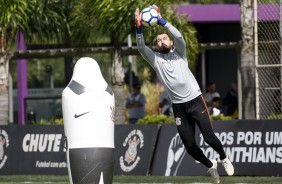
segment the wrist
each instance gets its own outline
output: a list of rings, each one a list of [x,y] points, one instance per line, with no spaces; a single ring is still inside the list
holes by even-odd
[[[160,18],[162,19],[159,19],[157,23],[158,23],[158,25],[164,26],[167,22],[164,18]]]
[[[142,34],[142,27],[138,28],[136,26],[136,33],[138,34]]]

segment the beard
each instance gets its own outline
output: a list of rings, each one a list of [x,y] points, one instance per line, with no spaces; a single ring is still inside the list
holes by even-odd
[[[159,49],[160,53],[165,54],[169,53],[170,52],[172,47],[170,46],[165,45],[167,44],[162,44],[162,45]]]

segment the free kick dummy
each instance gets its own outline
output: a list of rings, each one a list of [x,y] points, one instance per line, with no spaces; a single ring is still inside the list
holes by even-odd
[[[64,124],[64,128],[66,139],[68,170],[70,183],[77,184],[111,184],[113,179],[114,159],[114,117],[115,101],[113,92],[111,88],[104,79],[99,66],[95,60],[84,56],[83,58],[79,59],[75,65],[73,75],[71,80],[67,87],[63,90],[62,97],[62,104]]]

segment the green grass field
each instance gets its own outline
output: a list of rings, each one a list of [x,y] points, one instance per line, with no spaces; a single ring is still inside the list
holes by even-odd
[[[202,177],[192,177],[188,176],[184,177],[170,177],[158,176],[160,177],[152,176],[114,176],[114,180],[113,184],[144,184],[151,183],[168,184],[172,183],[185,184],[208,184],[208,183],[212,184],[212,178],[207,176]],[[10,175],[6,176],[0,176],[0,184],[23,183],[46,183],[65,184],[69,184],[68,176],[63,176],[37,175]],[[282,177],[253,177],[235,176],[229,177],[225,176],[221,178],[221,183],[224,184],[247,184],[251,183],[260,184],[282,184]]]

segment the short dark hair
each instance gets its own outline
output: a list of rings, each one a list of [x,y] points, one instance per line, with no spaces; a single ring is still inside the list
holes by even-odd
[[[168,31],[163,29],[159,29],[161,30],[158,30],[157,35],[155,38],[154,42],[156,45],[157,41],[157,36],[163,34],[169,35],[168,36],[170,39],[171,40],[173,41],[172,37]]]
[[[164,29],[160,29],[160,31],[159,29],[157,35],[166,34],[169,36],[170,36],[168,31]]]
[[[220,100],[220,97],[214,97],[213,100],[213,102],[220,102],[221,98]]]
[[[141,88],[140,83],[135,83],[134,85],[133,83],[133,88]]]
[[[212,81],[209,81],[207,84],[207,86],[214,85],[216,83]]]

